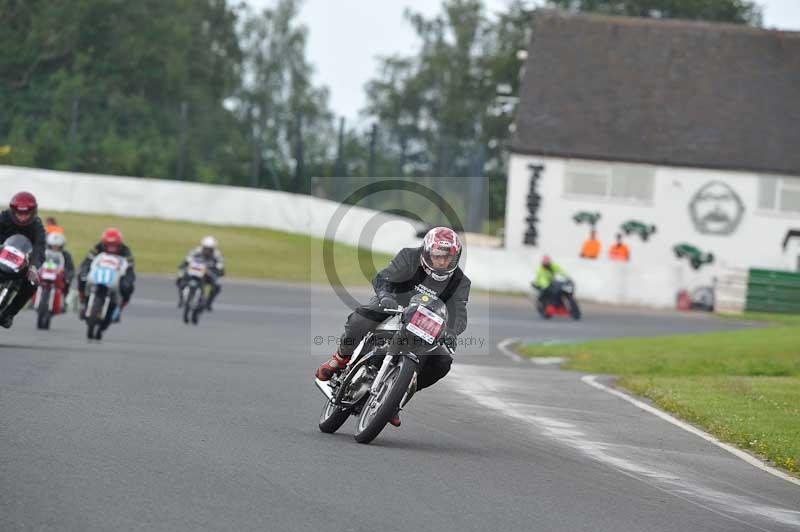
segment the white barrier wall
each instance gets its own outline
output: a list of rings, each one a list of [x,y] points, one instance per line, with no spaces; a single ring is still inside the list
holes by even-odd
[[[0,204],[6,202],[16,191],[27,190],[35,194],[43,210],[49,210],[164,219],[223,225],[253,226],[323,238],[327,234],[331,221],[342,206],[338,203],[309,196],[273,191],[173,181],[70,173],[8,166],[0,166]],[[364,208],[344,206],[345,213],[334,235],[334,241],[368,248],[370,242],[359,241],[370,233],[368,226],[378,228],[370,246],[373,250],[392,254],[401,248],[420,245],[420,239],[416,235],[419,228],[408,219]],[[530,278],[529,257],[519,258],[515,253],[497,249],[466,249],[463,259],[464,269],[476,287],[487,289],[516,290],[525,289]]]
[[[790,270],[797,268],[800,257],[800,242],[794,240],[785,252],[781,246],[786,230],[800,227],[800,214],[764,208],[764,177],[784,179],[787,187],[796,187],[800,195],[800,178],[737,172],[668,167],[648,167],[653,173],[652,196],[649,201],[628,201],[605,197],[571,194],[566,181],[569,160],[554,158],[513,155],[511,159],[506,216],[506,249],[526,249],[537,255],[548,253],[576,278],[581,293],[595,300],[663,306],[672,306],[678,289],[707,285],[731,268],[759,267]],[[631,251],[631,261],[627,264],[611,263],[607,258],[607,251],[621,225],[630,219],[656,225],[657,231],[645,242],[633,235],[623,238]],[[528,213],[527,204],[531,173],[528,164],[538,164],[544,167],[538,185],[541,202],[538,213],[539,240],[536,247],[523,245]],[[741,217],[728,234],[712,234],[700,230],[691,213],[692,207],[704,216],[716,209],[729,211],[736,208],[737,201],[741,203]],[[577,225],[571,218],[579,211],[599,212],[602,216],[597,226],[598,236],[602,244],[602,259],[593,261],[578,258],[581,246],[589,232],[589,225]],[[674,244],[686,242],[715,255],[715,262],[696,271],[688,267],[686,259],[678,261],[672,250]],[[609,165],[602,162],[583,161],[579,164]],[[711,192],[697,200],[701,189]],[[723,184],[703,189],[714,182]],[[793,199],[786,194],[784,201]]]
[[[102,176],[0,166],[0,203],[19,190],[29,190],[36,195],[43,210],[51,210],[167,219],[223,225],[254,226],[323,238],[341,204],[312,197],[281,192],[161,180]],[[711,283],[712,269],[703,269],[699,274],[673,258],[670,253],[653,259],[632,243],[634,261],[628,264],[577,259],[578,250],[586,232],[585,226],[578,228],[570,219],[575,209],[594,209],[592,204],[559,205],[558,176],[549,160],[540,188],[544,196],[541,213],[542,245],[537,248],[512,244],[522,241],[523,226],[528,183],[527,161],[514,157],[511,162],[516,173],[509,182],[509,202],[507,212],[507,246],[503,249],[467,247],[463,260],[464,269],[476,288],[510,291],[527,291],[544,249],[551,254],[576,280],[579,298],[609,303],[620,303],[650,306],[673,306],[677,288]],[[373,223],[377,230],[371,246],[374,251],[393,253],[402,247],[419,245],[416,226],[408,219],[349,205],[334,236],[336,241],[352,245],[370,245],[359,240],[370,233],[364,229]],[[604,215],[599,228],[605,246],[608,242],[603,227],[615,224],[614,215],[601,205]],[[664,235],[660,226],[653,242]]]
[[[274,191],[163,180],[119,177],[71,173],[0,165],[0,199],[3,203],[17,191],[28,190],[35,195],[42,209],[49,210],[165,219],[222,225],[253,226],[324,238],[329,223],[341,204],[308,196]],[[349,207],[334,237],[338,241],[357,246],[362,229],[371,222],[379,226],[373,246],[376,251],[391,252],[399,247],[417,244],[416,230],[407,219],[357,207]]]

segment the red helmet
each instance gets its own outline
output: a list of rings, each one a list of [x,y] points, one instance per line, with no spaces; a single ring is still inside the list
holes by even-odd
[[[36,199],[32,193],[22,191],[15,194],[10,201],[9,206],[12,220],[16,225],[25,226],[31,224],[36,216],[38,207]]]
[[[108,228],[102,233],[101,242],[105,250],[110,253],[118,253],[123,242],[123,237],[121,232],[116,228]]]
[[[443,227],[437,227],[430,230],[424,237],[423,246],[421,257],[421,262],[425,272],[437,281],[443,281],[447,279],[451,276],[458,266],[462,250],[462,244],[456,232],[449,228]],[[434,257],[446,257],[450,259],[442,265],[440,259],[434,262]]]
[[[544,266],[549,266],[551,263],[551,258],[548,256],[550,255],[543,255],[541,260],[541,264]]]

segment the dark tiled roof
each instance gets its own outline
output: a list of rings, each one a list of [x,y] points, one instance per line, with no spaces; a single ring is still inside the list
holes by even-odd
[[[698,167],[762,171],[800,175],[800,33],[773,31],[723,24],[570,14],[543,9],[535,15],[533,37],[521,92],[512,151],[519,153]]]

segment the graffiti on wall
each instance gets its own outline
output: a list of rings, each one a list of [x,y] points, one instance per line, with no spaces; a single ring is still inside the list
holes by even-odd
[[[531,172],[529,191],[527,198],[527,207],[528,215],[526,218],[526,231],[524,235],[524,244],[536,246],[538,239],[538,234],[537,225],[539,220],[538,216],[538,212],[541,200],[541,196],[538,192],[538,182],[544,169],[544,165],[539,165],[529,164],[528,167]]]
[[[691,200],[689,206],[690,216],[697,231],[702,234],[719,235],[730,235],[736,231],[743,217],[745,208],[740,196],[726,183],[719,181],[710,181],[701,187]]]

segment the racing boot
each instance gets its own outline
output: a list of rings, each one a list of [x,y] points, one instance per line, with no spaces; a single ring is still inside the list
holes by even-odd
[[[333,353],[330,359],[324,363],[315,371],[315,377],[321,381],[327,381],[331,379],[333,375],[340,372],[349,363],[350,357],[341,357],[338,351]]]
[[[112,317],[112,322],[115,323],[119,323],[121,320],[121,314],[124,309],[127,305],[129,301],[130,300],[123,300],[121,304],[115,310]]]
[[[395,414],[389,421],[389,423],[395,427],[400,427],[401,425],[401,421],[399,415],[399,409]]]

